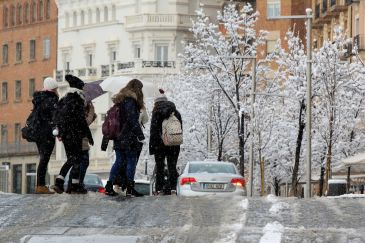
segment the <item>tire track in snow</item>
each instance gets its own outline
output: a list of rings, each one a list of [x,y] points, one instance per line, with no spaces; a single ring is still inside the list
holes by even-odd
[[[237,215],[241,215],[238,218],[238,223],[230,224],[223,224],[220,231],[220,235],[225,236],[223,237],[225,238],[214,241],[214,243],[226,243],[235,242],[238,237],[239,232],[242,230],[246,223],[246,215],[248,207],[248,199],[246,198],[244,199],[239,201],[238,204],[233,208],[240,210],[237,212],[238,211],[233,212],[235,213],[235,218],[237,218]],[[231,218],[227,220],[231,221]]]

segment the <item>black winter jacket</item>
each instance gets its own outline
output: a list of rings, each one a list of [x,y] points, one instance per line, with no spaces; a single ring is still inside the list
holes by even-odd
[[[58,105],[57,114],[55,114],[55,122],[59,130],[59,135],[62,139],[63,142],[70,142],[70,143],[82,140],[85,137],[89,139],[89,143],[93,146],[93,141],[91,133],[85,117],[85,101],[77,91],[72,92],[72,89],[70,93],[69,91],[63,98],[61,98]]]
[[[159,151],[160,150],[165,148],[165,145],[163,144],[162,135],[162,124],[165,119],[166,119],[174,112],[175,115],[182,125],[182,120],[181,115],[176,108],[175,104],[173,102],[169,101],[160,101],[155,103],[155,106],[152,113],[150,132],[149,151],[151,155],[152,155]]]
[[[57,108],[58,96],[55,92],[49,91],[36,91],[33,95],[33,99],[32,101],[34,108],[38,110],[39,111],[40,125],[41,129],[39,132],[40,138],[50,140],[54,139],[52,132],[54,126],[53,121],[53,115]]]
[[[140,141],[145,139],[143,132],[139,123],[139,115],[140,113],[136,99],[132,97],[126,97],[120,104],[120,114],[121,134],[118,140],[114,140],[114,148],[117,149],[119,148],[118,145],[120,145],[120,148],[129,150],[137,151],[140,146]]]

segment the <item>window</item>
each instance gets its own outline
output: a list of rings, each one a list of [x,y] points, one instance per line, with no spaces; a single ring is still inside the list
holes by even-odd
[[[23,6],[19,5],[17,7],[17,24],[22,24],[22,7]]]
[[[8,12],[8,8],[6,7],[4,7],[3,12],[3,23],[4,27],[8,27],[9,22],[8,21],[8,16],[9,18]]]
[[[134,48],[134,57],[136,58],[140,58],[141,56],[141,49],[140,45],[135,45]]]
[[[90,8],[88,11],[88,24],[92,24],[92,12]]]
[[[31,6],[31,22],[35,22],[36,21],[37,13],[36,2],[35,4],[34,0]]]
[[[17,144],[19,144],[21,139],[21,124],[19,123],[15,123],[14,128],[14,142]]]
[[[50,13],[51,15],[50,11],[51,12],[50,0],[46,0],[46,19],[49,19],[50,17]]]
[[[21,164],[19,165],[13,165],[13,193],[19,193],[19,195],[22,191],[21,192],[22,184],[22,166]]]
[[[16,22],[16,20],[15,7],[12,5],[10,9],[10,17],[11,25],[14,26]]]
[[[33,97],[33,95],[35,91],[35,79],[33,78],[31,79],[29,79],[29,84],[28,88],[29,87],[28,89],[29,93],[29,97]]]
[[[81,25],[83,26],[85,23],[85,14],[83,10],[82,9],[80,16],[81,14],[80,18],[81,16]]]
[[[77,25],[77,13],[75,12],[73,12],[73,27],[76,27]]]
[[[22,44],[21,42],[17,42],[16,45],[16,62],[21,62],[22,58]]]
[[[96,10],[96,23],[99,23],[100,21],[100,11],[98,7]]]
[[[8,45],[6,44],[4,44],[2,50],[2,64],[8,64]]]
[[[27,187],[26,193],[34,193],[36,184],[36,165],[35,163],[33,164],[27,164],[26,166],[27,170],[26,177]]]
[[[104,9],[104,22],[108,22],[108,7],[105,6]]]
[[[44,5],[42,0],[39,2],[39,20],[43,20],[44,16]]]
[[[2,103],[3,102],[7,102],[8,100],[8,84],[5,80],[4,82],[2,82],[1,98]]]
[[[3,124],[1,126],[1,144],[7,144],[8,140],[8,132],[7,125]]]
[[[29,15],[30,15],[29,11],[30,11],[29,5],[30,4],[26,3],[24,9],[24,23],[29,23]]]
[[[50,58],[50,40],[49,38],[45,38],[43,41],[43,58],[46,59]]]
[[[156,61],[167,61],[168,59],[168,46],[166,45],[156,45]]]
[[[280,16],[281,13],[280,12],[281,7],[280,0],[267,0],[267,17],[276,17]]]
[[[34,40],[30,40],[30,44],[29,42],[30,47],[29,52],[30,50],[29,59],[31,60],[35,60],[36,56],[36,41]]]
[[[92,54],[88,54],[88,66],[91,67],[92,67],[93,61],[93,55]]]
[[[276,44],[276,40],[267,40],[266,43],[266,54],[270,54],[274,52]]]
[[[111,58],[113,62],[115,62],[117,58],[117,52],[116,51],[112,51],[112,58]]]
[[[17,101],[21,100],[21,82],[20,80],[16,80],[15,83],[15,101]]]

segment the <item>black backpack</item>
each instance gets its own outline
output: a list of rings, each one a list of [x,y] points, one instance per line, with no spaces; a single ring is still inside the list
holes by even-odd
[[[26,122],[25,126],[21,129],[22,137],[24,139],[28,141],[29,142],[37,142],[39,139],[39,132],[41,128],[41,122],[39,113],[39,109],[38,109],[35,107],[34,107],[27,119]]]

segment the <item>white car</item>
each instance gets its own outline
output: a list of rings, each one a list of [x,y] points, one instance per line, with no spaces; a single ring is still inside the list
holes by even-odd
[[[188,162],[182,174],[179,176],[177,184],[177,196],[197,196],[206,195],[229,196],[233,196],[237,195],[241,196],[245,196],[246,194],[245,180],[239,173],[235,165],[229,162],[211,161],[196,161],[192,162]]]

